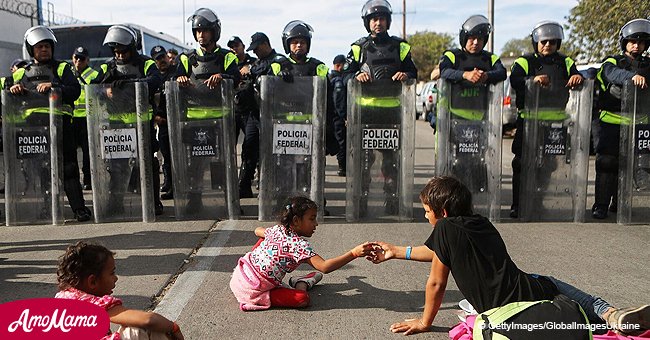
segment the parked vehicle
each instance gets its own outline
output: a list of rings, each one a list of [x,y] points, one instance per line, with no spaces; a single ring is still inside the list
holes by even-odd
[[[437,98],[437,82],[432,81],[424,84],[421,89],[416,98],[416,119],[420,117],[424,120],[428,120],[429,115],[435,114]]]

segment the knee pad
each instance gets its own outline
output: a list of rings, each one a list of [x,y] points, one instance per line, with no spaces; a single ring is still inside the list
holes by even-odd
[[[596,171],[606,173],[618,173],[618,156],[598,154],[596,158]]]

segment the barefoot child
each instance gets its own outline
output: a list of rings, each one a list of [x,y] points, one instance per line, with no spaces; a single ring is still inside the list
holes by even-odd
[[[103,340],[137,339],[142,340],[185,339],[177,324],[156,313],[124,308],[121,300],[111,295],[115,286],[116,281],[114,253],[102,246],[81,241],[76,244],[68,246],[64,255],[60,257],[57,273],[60,292],[56,294],[55,298],[72,299],[90,302],[103,308],[107,311],[112,323],[120,325],[119,329],[115,334],[108,331],[107,335]]]
[[[431,269],[425,290],[425,306],[421,318],[407,320],[391,325],[390,331],[407,335],[429,331],[441,305],[450,271],[460,291],[480,314],[513,302],[551,300],[562,294],[578,303],[592,323],[605,323],[627,334],[638,334],[650,326],[650,306],[646,305],[635,309],[616,309],[599,297],[590,295],[566,283],[552,277],[530,274],[521,271],[509,256],[505,244],[498,231],[487,218],[473,214],[471,192],[456,178],[442,176],[432,178],[419,194],[425,213],[425,217],[434,228],[424,246],[403,247],[377,241],[382,250],[376,252],[372,262],[378,263],[391,259],[403,259],[431,263]],[[526,339],[534,339],[531,332]]]
[[[314,251],[309,241],[304,238],[313,236],[318,224],[316,220],[317,212],[317,205],[310,199],[298,196],[289,198],[281,214],[279,224],[269,228],[256,228],[255,233],[261,239],[252,250],[239,259],[238,264],[234,271],[230,284],[231,289],[240,304],[240,309],[245,311],[254,310],[263,310],[272,307],[278,307],[299,308],[308,306],[310,301],[307,291],[323,278],[320,272],[328,273],[338,269],[356,258],[369,255],[373,245],[367,243],[361,244],[344,254],[332,259],[325,260]],[[302,263],[306,263],[318,270],[302,277],[292,277],[289,281],[289,288],[282,282],[286,273],[292,272]]]

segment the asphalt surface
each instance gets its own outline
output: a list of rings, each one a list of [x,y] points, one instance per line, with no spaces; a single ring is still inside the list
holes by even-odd
[[[0,303],[20,299],[53,296],[56,292],[56,263],[66,246],[81,239],[96,241],[116,252],[118,281],[114,294],[122,299],[128,308],[151,309],[179,322],[187,339],[236,339],[297,337],[320,339],[336,338],[369,339],[395,337],[388,329],[391,323],[420,316],[424,302],[424,286],[430,269],[428,264],[396,260],[377,265],[360,258],[339,270],[328,274],[311,292],[312,306],[301,310],[278,309],[256,312],[241,312],[229,288],[230,276],[238,258],[250,249],[257,239],[252,232],[256,226],[269,226],[274,223],[256,221],[257,202],[256,198],[242,200],[243,218],[238,221],[205,221],[177,222],[169,215],[173,209],[167,208],[168,215],[151,224],[139,223],[83,224],[72,221],[62,226],[36,226],[0,227]],[[602,297],[618,307],[634,306],[650,302],[650,273],[648,269],[650,226],[618,226],[613,216],[597,222],[588,217],[586,223],[520,223],[507,218],[510,196],[511,175],[509,145],[512,140],[504,140],[502,208],[502,222],[497,224],[512,257],[522,270],[554,276]],[[415,221],[411,223],[347,223],[344,218],[344,178],[337,177],[334,157],[328,157],[326,193],[330,215],[320,224],[311,240],[317,252],[325,258],[337,256],[364,241],[380,240],[402,245],[422,245],[432,228],[425,220],[415,192],[413,202]],[[415,178],[417,192],[433,173],[433,139],[429,125],[419,120],[417,127]],[[419,338],[448,339],[447,330],[459,321],[454,313],[462,296],[451,278],[441,309],[434,323],[433,332],[415,336]],[[593,202],[593,172],[590,181],[588,204]],[[303,264],[293,275],[301,275],[311,270]]]

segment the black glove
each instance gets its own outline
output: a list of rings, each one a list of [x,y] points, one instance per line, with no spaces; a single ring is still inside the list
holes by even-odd
[[[111,84],[111,88],[114,89],[123,89],[124,87],[129,81],[125,79],[120,79],[113,81]]]
[[[288,83],[293,83],[294,79],[293,74],[288,71],[284,70],[280,72],[279,72],[278,76],[282,77],[283,81],[287,82]]]

